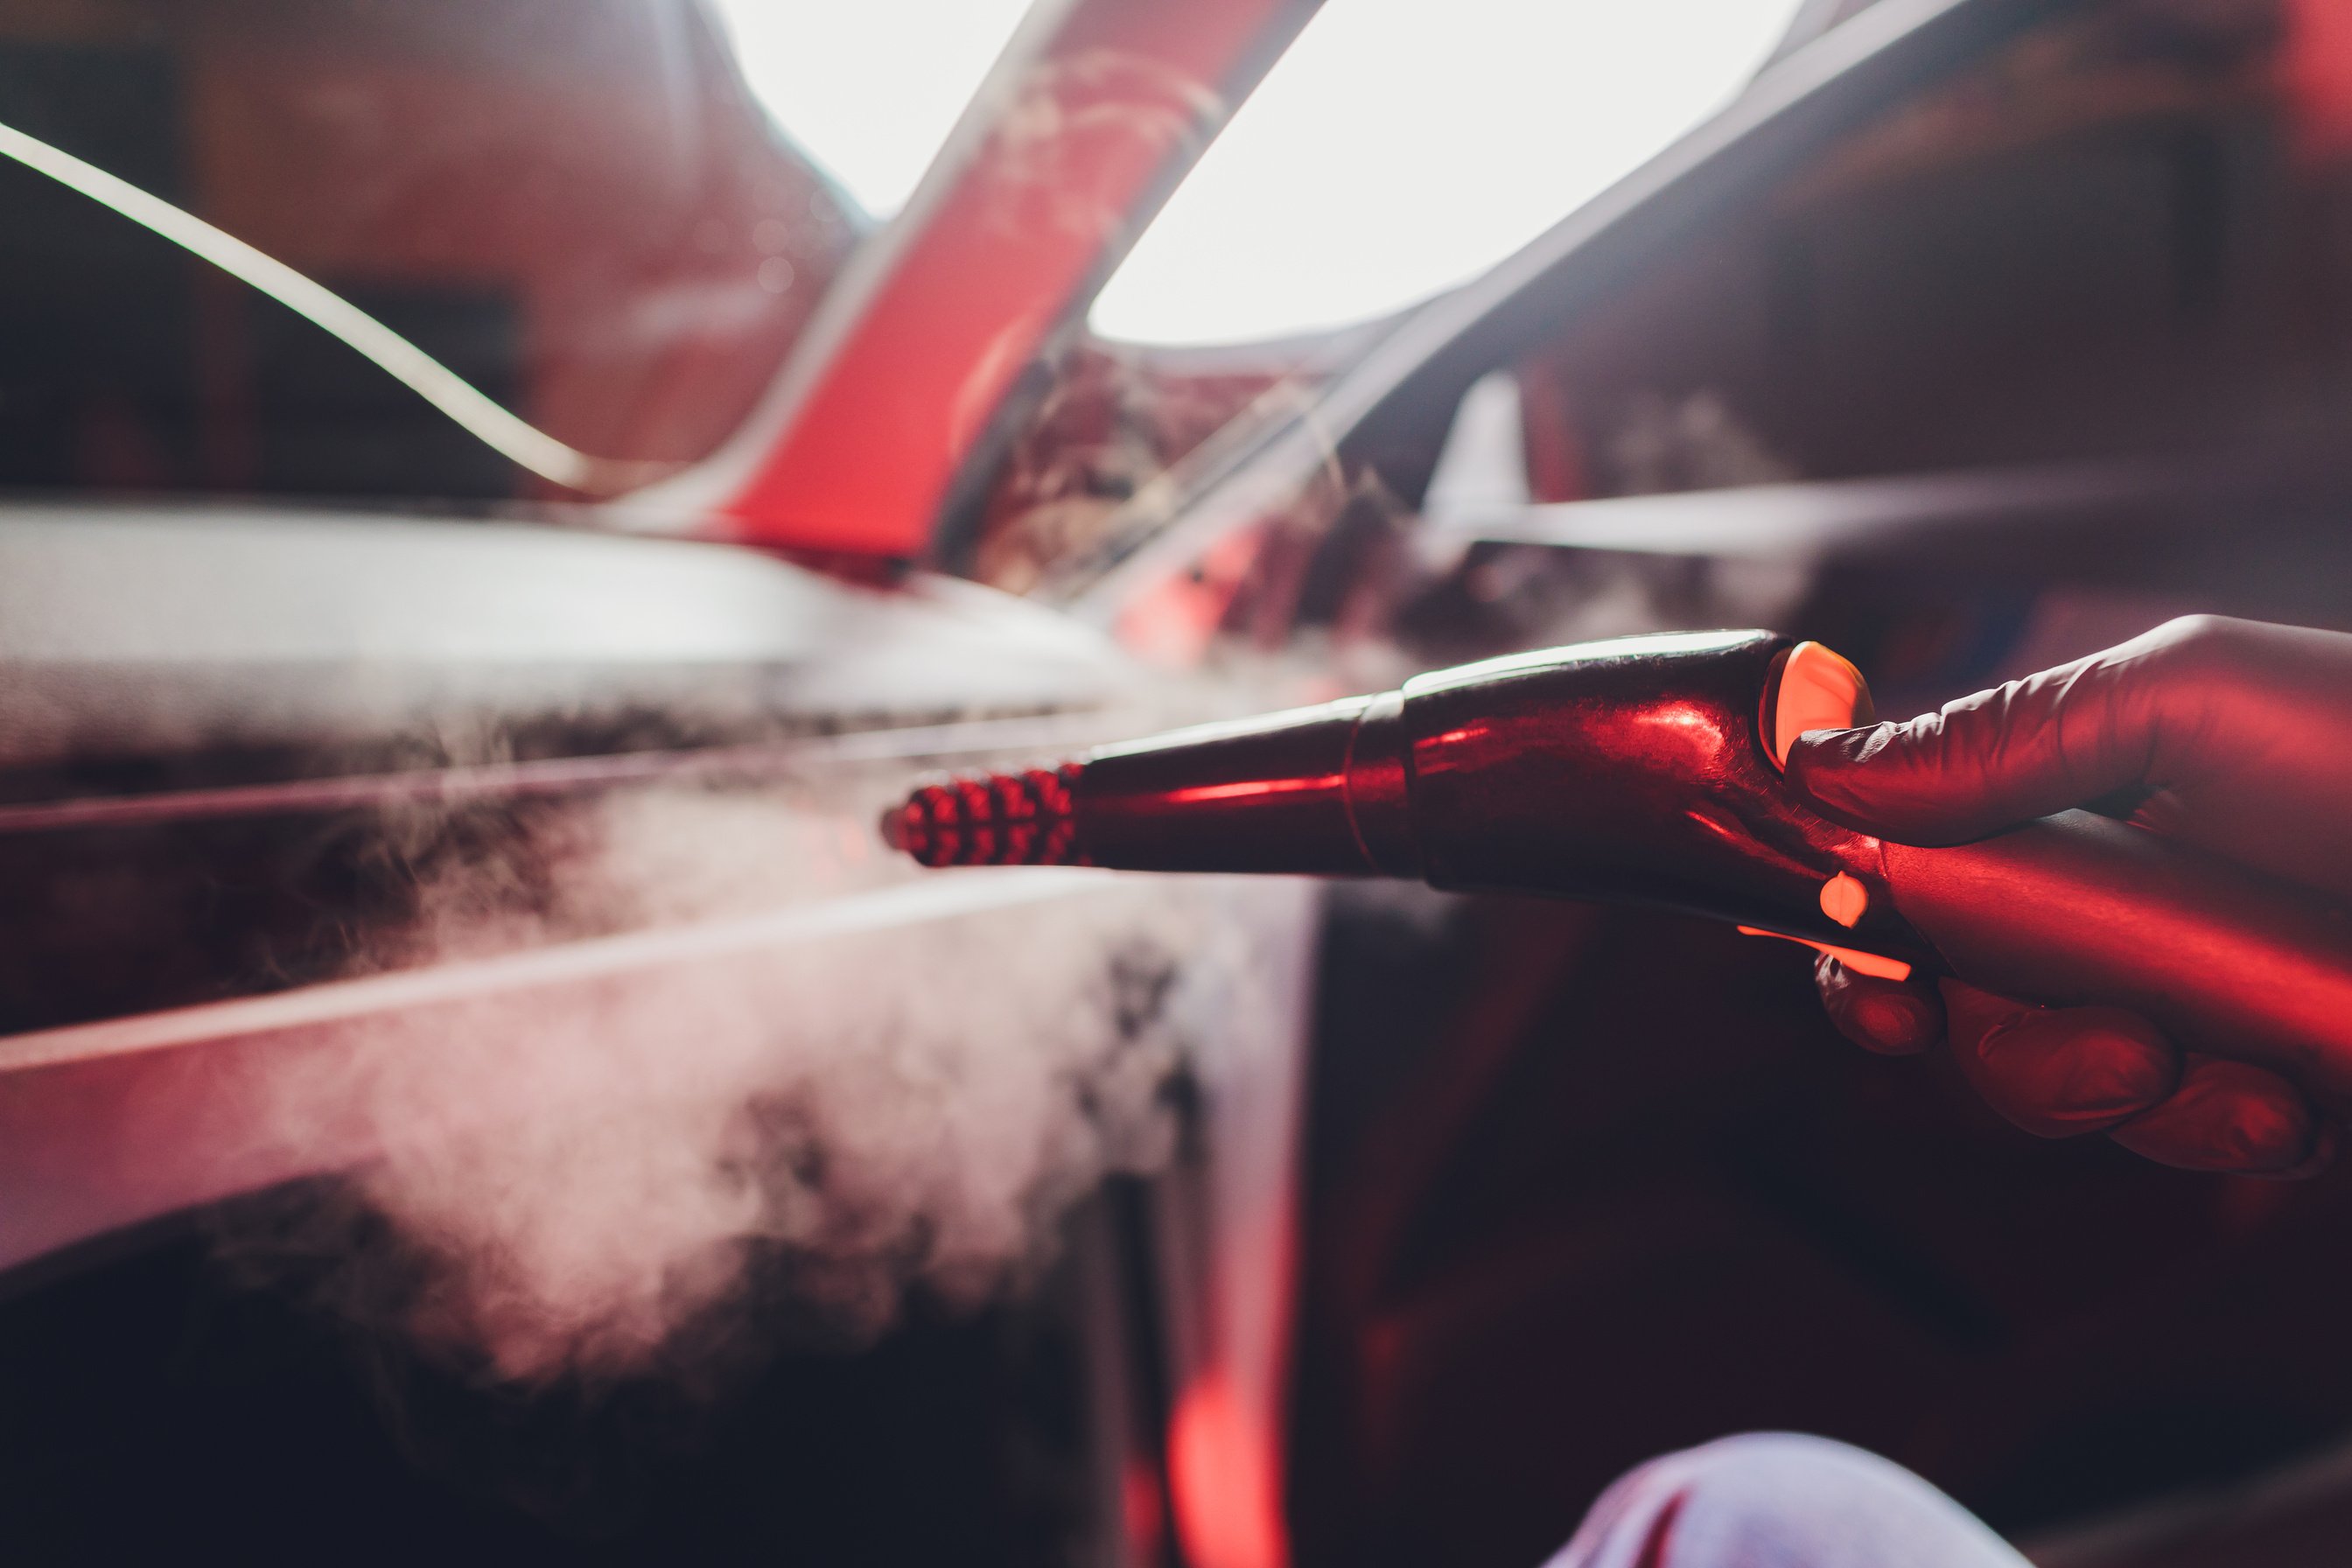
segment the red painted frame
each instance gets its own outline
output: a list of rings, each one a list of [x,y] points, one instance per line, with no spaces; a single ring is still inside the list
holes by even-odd
[[[1317,9],[1321,0],[1040,0],[908,205],[839,285],[763,406],[728,447],[695,470],[622,506],[676,516],[682,506],[717,538],[778,547],[913,559],[927,554],[940,511],[1026,364],[1087,303],[1208,142]]]

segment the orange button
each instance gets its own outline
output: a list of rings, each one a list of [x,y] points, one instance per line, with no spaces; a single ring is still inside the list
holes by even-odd
[[[1776,764],[1785,767],[1789,748],[1799,736],[1810,731],[1853,728],[1874,721],[1874,712],[1866,680],[1852,662],[1818,642],[1804,641],[1792,647],[1782,666],[1771,727],[1770,753]]]
[[[1858,879],[1842,872],[1823,884],[1819,896],[1820,905],[1825,916],[1839,925],[1851,929],[1857,925],[1868,908],[1869,895],[1867,888]]]

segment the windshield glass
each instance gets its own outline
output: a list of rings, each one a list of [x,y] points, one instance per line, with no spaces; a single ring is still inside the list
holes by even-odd
[[[885,218],[904,205],[962,111],[1030,7],[1025,0],[712,0],[733,39],[747,81],[788,132],[872,216]]]
[[[1189,176],[1096,304],[1092,325],[1107,338],[1153,343],[1226,343],[1293,335],[1388,314],[1463,282],[1500,260],[1653,156],[1735,96],[1787,33],[1801,0],[1328,0]]]
[[[870,222],[746,87],[715,16],[692,0],[36,0],[0,11],[0,123],[179,208],[330,290],[528,425],[629,475],[656,472],[705,456],[746,417]],[[0,486],[19,491],[218,493],[484,500],[560,494],[294,310],[47,174],[0,162]]]

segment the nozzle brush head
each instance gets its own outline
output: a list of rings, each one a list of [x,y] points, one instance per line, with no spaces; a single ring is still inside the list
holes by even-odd
[[[886,811],[879,825],[884,842],[929,867],[1081,864],[1073,816],[1073,789],[1085,765],[1075,762],[1058,768],[952,777],[917,788],[903,803]]]

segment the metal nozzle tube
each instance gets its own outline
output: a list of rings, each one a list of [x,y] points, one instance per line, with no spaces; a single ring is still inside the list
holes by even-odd
[[[1788,639],[1758,631],[1637,637],[1528,654],[1421,676],[1399,690],[1179,731],[1100,750],[1058,769],[948,779],[926,784],[884,819],[885,837],[928,866],[1088,865],[1133,870],[1412,878],[1436,886],[1638,900],[1717,913],[1772,929],[1828,925],[1814,900],[1820,879],[1842,868],[1847,847],[1812,843],[1811,820],[1793,816],[1759,726]]]
[[[885,839],[928,866],[1090,865],[1139,870],[1293,874],[1418,876],[1408,826],[1402,694],[1393,691],[1227,724],[1203,726],[1105,750],[1058,769],[957,778],[923,786],[882,819]]]

